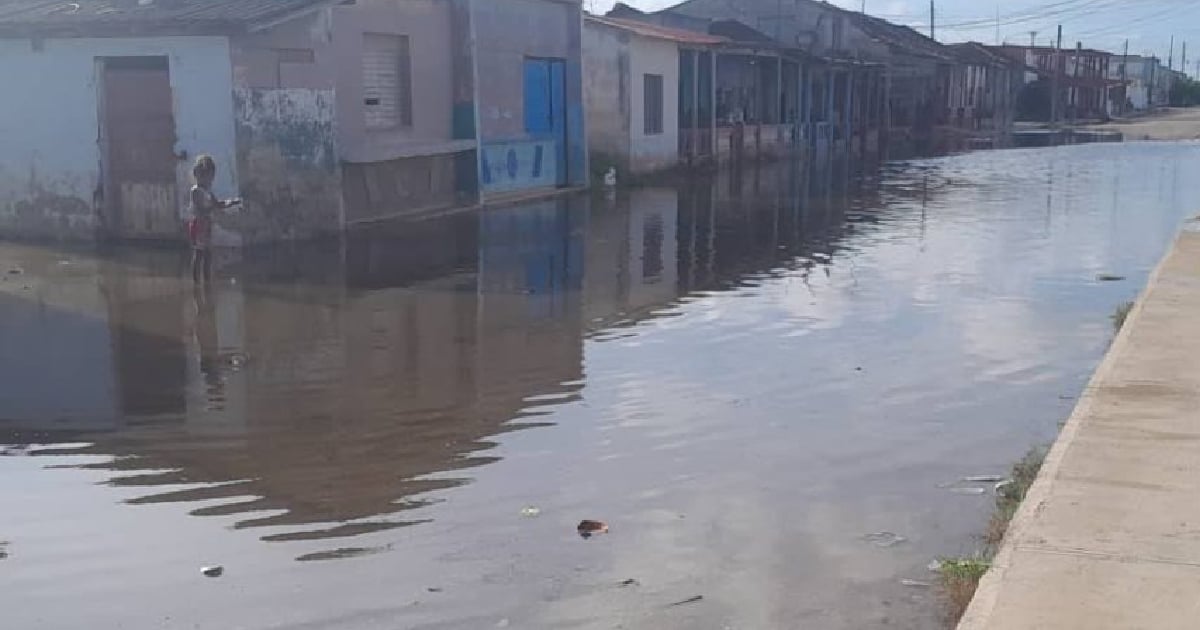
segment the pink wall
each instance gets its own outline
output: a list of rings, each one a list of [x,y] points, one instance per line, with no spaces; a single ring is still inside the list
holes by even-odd
[[[450,142],[453,109],[450,4],[441,0],[358,0],[356,4],[333,7],[276,27],[267,32],[238,38],[232,52],[236,86],[250,88],[297,88],[336,89],[337,143],[340,158],[353,162],[373,162],[445,151]],[[366,129],[362,96],[363,33],[408,35],[412,68],[413,126],[382,130]],[[311,63],[288,61],[305,57],[305,51],[311,51]]]

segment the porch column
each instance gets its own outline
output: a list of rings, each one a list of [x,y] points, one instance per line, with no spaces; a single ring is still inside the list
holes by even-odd
[[[803,137],[803,127],[802,123],[803,115],[803,104],[804,92],[803,83],[804,67],[803,62],[798,60],[796,64],[795,94],[796,114],[794,136],[794,144],[800,145]]]
[[[831,67],[826,73],[826,80],[827,86],[826,93],[826,97],[824,122],[831,123],[835,123],[834,117],[835,91],[836,78],[835,73]]]
[[[689,161],[696,159],[699,154],[699,140],[701,136],[699,117],[700,102],[699,98],[700,70],[699,59],[700,51],[695,48],[692,52],[692,72],[691,117],[688,143],[689,147]]]
[[[710,92],[709,96],[710,100],[710,130],[709,128],[712,156],[714,163],[719,161],[718,133],[717,116],[717,84],[718,53],[715,48],[710,51]]]
[[[855,74],[852,70],[845,74],[845,92],[843,118],[845,122],[846,130],[846,136],[848,140],[852,137],[854,132],[853,125],[853,89]]]
[[[784,118],[783,97],[784,92],[783,87],[783,73],[782,66],[783,60],[781,55],[777,53],[776,58],[776,87],[774,99],[775,100],[776,118],[775,123],[781,125],[785,122]]]

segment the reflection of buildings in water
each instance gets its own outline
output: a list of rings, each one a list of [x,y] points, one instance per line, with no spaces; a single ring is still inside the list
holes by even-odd
[[[391,252],[428,251],[446,243],[429,239],[428,224],[410,238],[385,231],[338,268],[346,284],[315,281],[270,282],[279,274],[278,263],[243,262],[241,283],[226,283],[196,295],[180,277],[146,280],[143,268],[113,265],[100,272],[101,284],[120,288],[92,295],[100,329],[118,329],[115,355],[86,363],[87,376],[117,382],[145,379],[122,387],[106,418],[122,417],[137,429],[62,437],[95,440],[84,452],[116,456],[105,468],[122,473],[112,483],[137,487],[187,483],[191,486],[141,497],[134,502],[207,500],[195,514],[245,514],[240,526],[292,526],[265,538],[275,540],[345,536],[408,524],[390,514],[422,504],[421,494],[463,482],[438,474],[488,463],[489,437],[517,428],[527,397],[569,391],[582,376],[582,333],[579,320],[585,210],[562,202],[543,209],[490,210],[472,234],[453,243],[479,242],[469,256],[457,245],[448,246],[437,270],[423,257],[411,275]],[[46,425],[45,416],[30,414],[27,426]],[[112,423],[83,429],[116,429]],[[462,237],[460,217],[452,230]],[[153,413],[153,423],[136,420]],[[333,256],[324,265],[341,265]]]
[[[409,523],[396,513],[421,505],[426,493],[463,482],[443,473],[488,464],[492,436],[527,425],[536,414],[524,401],[551,393],[568,401],[582,374],[582,331],[653,316],[686,292],[720,290],[737,286],[750,276],[830,257],[844,235],[846,204],[824,180],[780,167],[690,182],[676,190],[639,190],[612,206],[577,198],[372,229],[349,237],[346,248],[252,254],[228,267],[238,275],[198,297],[177,270],[183,268],[174,253],[100,264],[50,308],[51,289],[40,304],[4,294],[0,305],[43,340],[0,346],[0,360],[12,366],[44,344],[60,355],[80,349],[81,360],[69,365],[34,359],[36,379],[51,379],[66,391],[29,390],[5,410],[23,410],[23,427],[43,429],[69,417],[62,439],[96,440],[85,452],[110,455],[115,485],[146,487],[185,484],[144,496],[136,502],[206,500],[194,513],[243,515],[240,527],[281,526],[264,537],[271,540],[349,536]],[[72,401],[59,413],[47,413],[55,399]]]

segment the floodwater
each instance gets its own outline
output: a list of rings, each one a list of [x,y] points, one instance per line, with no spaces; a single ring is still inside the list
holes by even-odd
[[[253,252],[217,261],[218,280],[209,291],[193,291],[179,251],[75,251],[32,245],[0,244],[0,627],[9,628],[645,628],[927,628],[939,624],[934,592],[900,580],[930,581],[930,559],[974,551],[992,499],[947,487],[963,476],[1002,473],[1031,446],[1051,440],[1111,339],[1111,311],[1136,295],[1184,218],[1200,207],[1200,144],[1129,144],[986,152],[890,164],[865,174],[832,168],[800,175],[787,164],[604,199],[574,198],[371,228],[341,244]],[[585,540],[574,531],[581,518],[606,521],[611,531]],[[200,568],[223,565],[221,578],[204,577]]]

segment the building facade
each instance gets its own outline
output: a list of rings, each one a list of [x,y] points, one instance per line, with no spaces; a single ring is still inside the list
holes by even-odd
[[[476,0],[361,0],[351,4],[314,0],[252,4],[229,0],[53,5],[33,0],[17,0],[0,7],[0,70],[15,96],[0,101],[0,235],[57,239],[183,239],[191,161],[199,154],[211,154],[218,162],[217,196],[244,198],[243,210],[218,218],[215,241],[228,247],[335,233],[354,223],[492,201],[505,195],[587,184],[581,72],[581,12],[579,0],[513,0],[502,7]],[[62,108],[46,108],[48,97]]]

